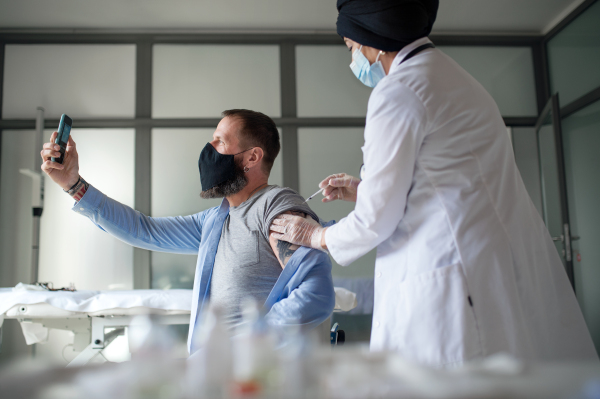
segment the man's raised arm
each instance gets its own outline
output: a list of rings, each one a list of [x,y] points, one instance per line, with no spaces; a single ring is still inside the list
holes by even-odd
[[[99,227],[119,239],[131,245],[151,250],[190,254],[197,253],[201,239],[203,213],[184,217],[164,218],[151,218],[106,196],[83,180],[79,174],[78,155],[75,142],[71,134],[69,139],[62,164],[52,161],[51,157],[60,157],[59,146],[54,141],[58,132],[53,132],[50,142],[44,144],[40,154],[43,160],[41,169],[58,185],[77,202],[73,210],[88,218]],[[100,163],[97,168],[103,168]]]

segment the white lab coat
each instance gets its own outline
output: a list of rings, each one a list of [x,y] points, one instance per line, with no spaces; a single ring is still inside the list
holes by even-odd
[[[344,267],[376,247],[374,314],[371,341],[371,350],[396,350],[417,361],[436,366],[453,366],[468,360],[505,351],[519,358],[532,360],[598,359],[581,312],[556,249],[543,222],[528,195],[516,166],[509,138],[496,103],[480,84],[450,58],[437,49],[428,49],[400,65],[400,61],[413,49],[430,40],[422,38],[403,48],[395,59],[388,75],[374,89],[369,100],[363,151],[366,175],[359,187],[355,210],[326,231],[326,243],[334,259]]]

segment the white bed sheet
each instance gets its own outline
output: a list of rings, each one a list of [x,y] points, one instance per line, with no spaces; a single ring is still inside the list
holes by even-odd
[[[53,291],[4,288],[0,288],[0,328],[5,318],[19,319],[27,344],[37,343],[46,341],[48,337],[48,328],[44,326],[50,323],[48,319],[80,319],[98,316],[131,316],[143,314],[172,315],[189,314],[191,310],[192,290],[187,289],[153,290],[101,291],[84,290],[80,291]],[[357,306],[356,294],[343,288],[335,287],[336,297],[335,311],[348,311]]]
[[[85,290],[71,292],[63,291],[14,290],[10,288],[0,288],[0,328],[5,318],[81,318],[92,316],[136,315],[149,313],[162,315],[191,313],[192,290],[186,289],[156,290],[97,291]],[[357,306],[356,294],[343,288],[335,287],[336,295],[335,311],[349,311]]]
[[[161,290],[96,291],[85,290],[72,292],[64,291],[36,291],[28,290],[14,291],[10,288],[0,288],[0,314],[9,317],[76,317],[80,315],[95,315],[133,314],[148,313],[151,308],[159,311],[151,313],[189,313],[191,309],[192,290],[183,289]]]
[[[121,314],[140,314],[142,308],[146,308],[169,311],[191,312],[192,290],[186,289],[155,290],[97,291],[85,290],[72,292],[66,291],[45,291],[23,290],[15,291],[11,288],[0,288],[0,315],[11,317],[41,316],[54,317],[77,316],[72,312],[85,313],[93,316],[100,315],[115,314],[115,310]],[[343,288],[336,287],[336,305],[335,310],[347,311],[357,306],[356,294]],[[26,307],[35,304],[46,304],[50,306]]]

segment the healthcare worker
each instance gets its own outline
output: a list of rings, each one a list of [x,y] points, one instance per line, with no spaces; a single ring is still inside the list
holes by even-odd
[[[516,166],[505,125],[495,102],[480,84],[427,38],[437,14],[438,0],[338,0],[337,30],[352,53],[351,69],[362,82],[374,88],[368,103],[363,149],[364,169],[360,179],[344,174],[330,176],[321,183],[327,201],[338,199],[356,201],[355,210],[329,229],[288,214],[276,219],[271,228],[276,239],[327,250],[339,264],[346,266],[376,247],[374,310],[371,340],[371,350],[395,350],[409,358],[429,365],[451,367],[469,360],[504,352],[522,359],[542,361],[598,359],[583,317],[552,239],[528,195]]]

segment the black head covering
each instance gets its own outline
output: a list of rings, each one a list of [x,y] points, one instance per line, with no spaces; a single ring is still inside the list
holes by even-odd
[[[436,17],[439,4],[439,0],[337,0],[337,8],[339,13],[337,23],[337,31],[340,36],[348,38],[358,43],[384,51],[398,51],[408,44],[418,39],[429,35]]]

